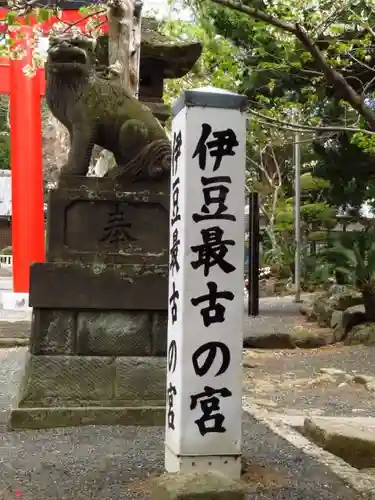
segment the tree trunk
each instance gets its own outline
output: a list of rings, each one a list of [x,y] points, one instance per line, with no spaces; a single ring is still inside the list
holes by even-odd
[[[130,47],[132,32],[134,5],[134,0],[111,0],[108,4],[107,14],[109,30],[109,42],[108,46],[109,58],[109,67],[122,86],[130,88]]]
[[[139,68],[141,33],[141,3],[137,3],[135,0],[110,0],[108,3],[107,15],[109,28],[109,42],[108,46],[109,58],[109,67],[112,78],[117,78],[121,85],[127,88],[136,96],[138,96],[139,76]],[[113,154],[103,149],[98,160],[90,170],[89,175],[93,176],[102,177],[112,168],[116,165]]]
[[[141,36],[141,24],[142,2],[136,0],[135,3],[132,30],[132,34],[130,42],[130,59],[129,63],[130,67],[129,73],[130,83],[130,88],[133,94],[138,98],[139,90],[139,80],[140,58]]]
[[[362,292],[364,304],[366,318],[368,321],[375,322],[375,286],[373,285],[365,285]]]

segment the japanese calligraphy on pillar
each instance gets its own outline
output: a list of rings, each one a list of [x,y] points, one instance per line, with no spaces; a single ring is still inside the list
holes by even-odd
[[[169,306],[168,326],[169,332],[167,358],[167,369],[168,373],[167,384],[166,417],[166,423],[167,431],[176,431],[176,400],[180,390],[180,385],[178,384],[176,371],[178,351],[177,340],[178,335],[176,333],[181,324],[180,318],[181,314],[180,296],[181,284],[180,243],[181,245],[181,202],[180,197],[182,172],[179,167],[181,159],[182,145],[182,133],[180,128],[173,132],[172,153],[171,176],[170,219],[169,278],[169,294],[168,298]]]
[[[173,151],[171,185],[170,270],[169,299],[167,413],[173,410],[174,421],[172,428],[167,417],[166,452],[166,469],[172,463],[171,456],[232,456],[234,461],[241,451],[242,391],[242,373],[241,362],[243,335],[243,307],[244,217],[245,149],[246,123],[242,108],[246,98],[235,94],[218,92],[212,88],[208,93],[207,105],[203,106],[205,92],[189,91],[189,105],[179,109],[173,120]],[[216,106],[209,106],[213,98]]]

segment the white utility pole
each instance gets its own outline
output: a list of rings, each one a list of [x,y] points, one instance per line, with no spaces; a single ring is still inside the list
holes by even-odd
[[[300,173],[301,165],[300,133],[296,131],[294,138],[294,144],[295,176],[295,225],[294,223],[295,231],[295,302],[301,302],[301,237],[300,214],[300,206],[301,190],[300,181],[301,171]]]

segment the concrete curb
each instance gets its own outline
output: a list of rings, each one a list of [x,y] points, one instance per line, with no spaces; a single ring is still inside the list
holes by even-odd
[[[310,441],[292,427],[281,420],[280,415],[273,418],[270,413],[259,406],[254,404],[248,404],[245,399],[243,403],[243,410],[264,425],[265,425],[273,432],[291,444],[302,452],[311,457],[323,465],[327,467],[346,484],[369,500],[375,500],[375,477],[361,472],[348,464],[340,458],[335,456],[319,447]],[[289,418],[289,422],[293,424],[293,418]]]

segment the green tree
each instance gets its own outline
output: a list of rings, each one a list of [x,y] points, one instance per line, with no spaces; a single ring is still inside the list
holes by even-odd
[[[0,96],[0,169],[10,169],[10,139],[8,123],[8,100],[7,96]]]
[[[311,142],[304,154],[317,165],[314,174],[331,181],[333,189],[330,202],[340,205],[348,204],[356,208],[375,191],[372,187],[375,183],[375,171],[371,154],[375,149],[375,136],[369,135],[374,129],[375,108],[372,103],[371,97],[375,89],[375,73],[374,32],[371,28],[375,21],[375,12],[372,8],[373,1],[345,1],[338,9],[336,4],[323,0],[310,2],[246,0],[240,3],[230,0],[199,1],[187,0],[187,4],[192,7],[195,15],[210,33],[215,32],[231,41],[240,51],[245,67],[240,90],[248,95],[250,103],[249,110],[252,121],[265,126],[281,129],[300,130],[310,135]],[[364,129],[366,133],[353,133],[359,129]],[[359,165],[362,169],[359,177],[358,172]]]
[[[360,58],[364,58],[371,70],[371,49],[375,36],[371,27],[375,17],[372,0],[347,0],[338,8],[334,2],[326,0],[317,0],[307,3],[302,0],[283,2],[273,0],[265,2],[261,0],[240,2],[233,0],[212,0],[213,3],[201,2],[197,4],[206,23],[215,18],[214,14],[219,15],[212,4],[230,8],[232,23],[238,26],[237,31],[242,30],[246,33],[250,33],[252,40],[257,42],[249,56],[262,61],[263,68],[277,72],[277,76],[286,66],[294,68],[296,74],[310,72],[309,81],[317,95],[313,98],[318,102],[321,97],[317,91],[320,87],[326,93],[328,89],[340,99],[348,104],[350,110],[356,112],[375,132],[375,112],[371,104],[363,98],[372,90],[361,82],[354,83],[351,73],[356,76],[357,71],[353,61],[363,69],[364,66]],[[270,51],[277,46],[276,60]],[[277,85],[270,85],[267,77],[270,93]],[[291,72],[281,72],[292,77]],[[308,100],[313,97],[307,92]],[[264,62],[264,55],[270,60]],[[280,58],[282,52],[284,57]]]
[[[183,90],[191,88],[196,88],[209,85],[233,91],[239,91],[243,78],[244,66],[240,49],[235,47],[231,41],[220,35],[215,35],[211,32],[207,31],[204,26],[186,21],[174,20],[169,19],[160,22],[159,27],[160,31],[173,39],[180,41],[200,41],[203,46],[202,54],[192,70],[186,75],[179,79],[166,80],[164,91],[164,101],[170,105],[180,94]]]
[[[327,250],[326,257],[335,264],[337,271],[343,275],[361,291],[367,320],[371,321],[375,321],[375,234],[373,228],[370,227],[363,231],[356,234],[354,238],[349,235],[343,238],[341,242],[337,242],[333,247]]]

